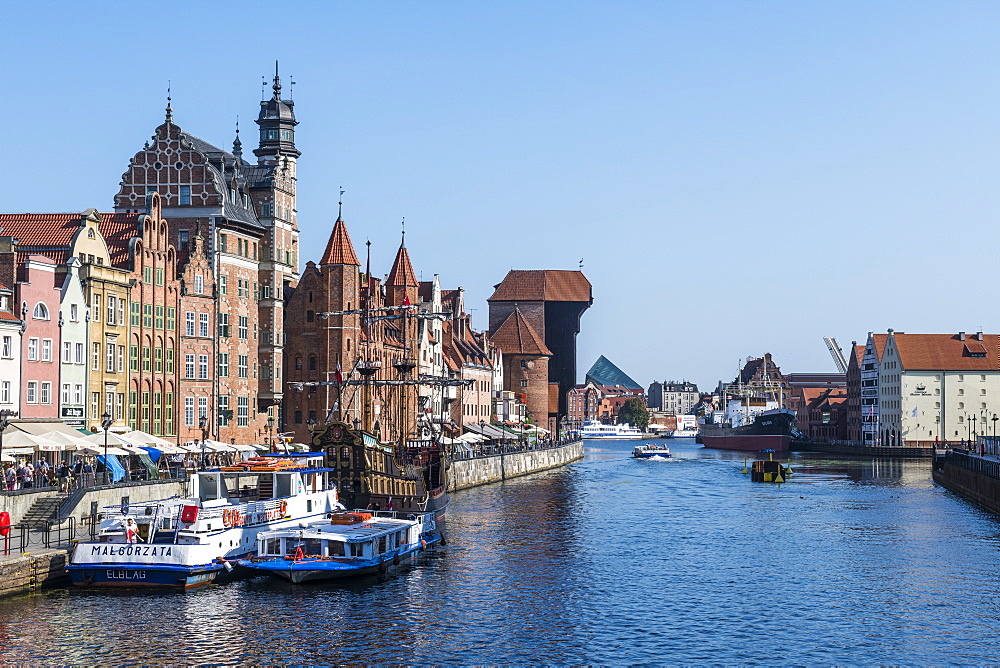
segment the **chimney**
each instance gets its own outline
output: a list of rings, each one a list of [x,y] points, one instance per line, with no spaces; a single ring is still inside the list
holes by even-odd
[[[985,340],[984,339],[983,332],[980,331],[976,333],[976,340],[981,341]]]
[[[958,334],[958,339],[961,341],[965,341],[965,332],[960,331]]]

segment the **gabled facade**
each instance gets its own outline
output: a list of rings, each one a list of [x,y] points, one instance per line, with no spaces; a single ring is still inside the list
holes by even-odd
[[[16,289],[16,297],[25,326],[23,341],[21,388],[22,399],[21,418],[58,418],[58,398],[55,394],[59,381],[59,366],[57,351],[60,344],[59,311],[60,291],[56,284],[56,262],[45,256],[32,254],[19,261]]]
[[[880,443],[884,434],[880,418],[880,363],[887,336],[883,334],[877,334],[869,333],[865,346],[861,362],[860,374],[861,416],[861,438],[863,443],[867,445],[876,445]]]
[[[0,410],[4,410],[17,412],[21,410],[21,393],[22,341],[23,321],[14,312],[19,310],[15,297],[15,268],[13,239],[9,236],[0,236]]]
[[[61,290],[59,319],[60,327],[59,365],[60,369],[59,388],[59,417],[68,424],[82,428],[87,425],[88,370],[98,373],[105,364],[105,351],[99,342],[95,342],[96,350],[90,355],[85,354],[89,344],[88,322],[94,318],[87,306],[88,302],[81,276],[82,262],[74,256],[67,261]],[[94,407],[100,406],[103,395],[97,395]],[[112,349],[110,360],[113,365],[117,349]]]
[[[232,370],[228,358],[215,355],[216,343],[215,283],[210,261],[205,252],[204,237],[195,236],[180,280],[180,301],[178,309],[178,338],[179,342],[178,365],[178,435],[181,442],[199,440],[208,434],[225,443],[236,437],[234,414],[229,405],[230,395],[218,396],[226,405],[216,406],[216,390],[217,374],[227,376]],[[202,417],[207,419],[205,430],[200,427]]]

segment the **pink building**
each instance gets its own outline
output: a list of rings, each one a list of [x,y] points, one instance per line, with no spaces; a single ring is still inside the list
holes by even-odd
[[[26,257],[18,256],[16,298],[25,327],[22,343],[21,405],[20,418],[58,418],[59,357],[60,335],[59,319],[60,289],[57,285],[56,263],[47,257],[33,254]]]

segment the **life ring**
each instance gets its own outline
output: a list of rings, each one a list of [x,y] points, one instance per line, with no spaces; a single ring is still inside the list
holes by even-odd
[[[420,545],[420,550],[422,551],[426,550],[427,546],[427,544],[426,540],[422,539],[421,538]]]
[[[233,523],[233,509],[224,509],[222,516],[224,527],[231,527]]]
[[[282,517],[286,516],[287,512],[287,503],[284,499],[280,503],[279,509],[282,516]]]

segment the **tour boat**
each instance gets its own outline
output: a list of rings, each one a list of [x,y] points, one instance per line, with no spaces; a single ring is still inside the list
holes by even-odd
[[[234,466],[196,472],[189,481],[188,498],[179,497],[105,508],[96,540],[77,543],[67,566],[73,585],[89,587],[150,588],[158,587],[185,588],[210,583],[221,573],[233,570],[231,562],[248,555],[255,549],[258,534],[271,529],[310,523],[345,508],[339,502],[331,470],[322,466],[323,456],[320,452],[249,458]]]
[[[579,430],[581,437],[586,440],[591,439],[637,439],[643,437],[643,431],[630,425],[615,425],[603,424],[596,420],[592,420],[585,423]]]
[[[444,541],[436,530],[435,512],[358,511],[332,513],[329,520],[309,524],[305,526],[274,529],[258,535],[256,556],[238,561],[239,566],[295,583],[344,579],[375,573],[383,573],[415,561],[426,550]]]
[[[641,459],[656,457],[671,457],[671,453],[669,447],[659,444],[642,444],[634,447],[633,452],[633,457]]]

